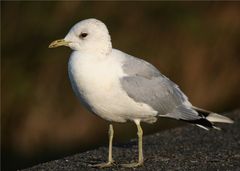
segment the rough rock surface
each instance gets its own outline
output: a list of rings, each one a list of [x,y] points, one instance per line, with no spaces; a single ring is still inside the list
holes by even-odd
[[[206,131],[203,129],[190,125],[185,127],[169,130],[144,137],[143,142],[145,162],[143,166],[133,170],[149,170],[200,170],[240,170],[240,112],[239,110],[227,115],[236,121],[233,125],[225,124],[221,124],[222,131],[214,130]],[[37,171],[41,170],[48,171],[72,171],[99,170],[101,169],[89,167],[89,165],[104,162],[107,158],[108,151],[107,146],[71,156],[37,165],[24,170],[27,171]],[[137,159],[137,140],[135,139],[125,144],[115,145],[113,148],[113,157],[117,163],[114,167],[102,169],[105,170],[132,170],[120,167],[119,163],[128,163]]]

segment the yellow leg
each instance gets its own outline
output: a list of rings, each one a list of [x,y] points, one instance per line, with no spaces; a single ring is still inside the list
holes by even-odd
[[[140,122],[135,122],[137,126],[138,132],[137,131],[138,139],[138,154],[139,152],[138,157],[138,162],[134,163],[126,164],[122,164],[123,167],[129,167],[127,168],[136,167],[143,165],[144,160],[143,159],[143,150],[142,141],[143,131],[141,127]]]
[[[112,153],[112,144],[114,132],[112,124],[110,124],[109,127],[109,133],[108,131],[109,137],[109,148],[108,161],[110,161],[112,163],[113,162]]]
[[[103,163],[92,165],[92,167],[98,167],[100,168],[109,167],[113,165],[114,161],[112,157],[112,144],[114,132],[112,124],[110,124],[109,127],[109,132],[108,130],[109,138],[109,149],[108,158],[108,162],[104,163]]]
[[[140,125],[140,122],[137,126],[138,130],[138,135],[139,141],[138,142],[138,146],[139,150],[138,148],[139,152],[139,160],[138,160],[140,165],[144,164],[143,163],[143,148],[142,141],[143,131]]]

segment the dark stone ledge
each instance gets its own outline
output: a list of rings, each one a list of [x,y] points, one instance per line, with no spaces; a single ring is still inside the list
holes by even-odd
[[[144,153],[145,161],[144,166],[134,169],[137,170],[189,170],[205,170],[203,171],[212,170],[240,170],[240,111],[238,110],[228,114],[235,122],[234,124],[221,124],[222,131],[214,130],[206,131],[200,128],[191,125],[161,132],[149,136],[145,136],[143,140]],[[107,158],[108,149],[107,146],[93,150],[49,162],[43,163],[24,170],[25,171],[38,171],[42,170],[47,171],[72,171],[99,170],[101,169],[89,167],[89,164],[94,164],[104,162]],[[127,163],[137,159],[137,140],[135,139],[127,143],[118,145],[113,147],[113,157],[117,163],[114,167],[101,170],[128,170],[125,168],[120,167],[119,163]]]

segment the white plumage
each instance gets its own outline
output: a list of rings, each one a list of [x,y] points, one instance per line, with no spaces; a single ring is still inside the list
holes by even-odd
[[[101,117],[109,121],[122,122],[129,120],[144,119],[149,120],[158,113],[152,107],[147,104],[136,102],[131,98],[127,94],[122,88],[120,82],[121,77],[128,76],[124,72],[122,68],[124,58],[119,51],[113,49],[110,55],[103,57],[99,54],[95,56],[94,53],[88,56],[77,51],[73,52],[70,58],[68,70],[69,70],[69,75],[74,91],[80,99],[89,105],[92,111]]]
[[[88,19],[80,22],[73,26],[64,39],[54,41],[50,44],[50,48],[61,46],[67,46],[74,50],[69,60],[68,69],[71,84],[75,93],[85,106],[94,113],[106,120],[110,121],[119,122],[134,121],[138,127],[139,147],[139,157],[137,163],[123,165],[127,167],[135,167],[143,164],[142,143],[142,130],[140,124],[141,121],[151,123],[157,121],[157,116],[162,117],[166,117],[186,121],[206,129],[211,128],[216,128],[212,122],[219,122],[232,123],[233,121],[226,117],[192,106],[185,94],[181,91],[177,85],[162,74],[154,66],[147,62],[129,55],[116,49],[112,48],[111,38],[105,24],[98,20],[94,19]],[[102,167],[106,167],[111,166],[113,162],[112,155],[112,150],[113,128],[110,123],[109,132],[109,154],[107,163],[96,165]]]

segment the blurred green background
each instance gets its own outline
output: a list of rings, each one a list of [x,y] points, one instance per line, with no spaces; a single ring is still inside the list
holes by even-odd
[[[107,132],[108,126],[107,122],[90,113],[82,106],[74,95],[70,85],[67,73],[67,63],[71,50],[67,48],[48,49],[49,43],[56,39],[63,38],[74,23],[87,18],[96,18],[101,20],[108,26],[112,39],[113,47],[142,58],[152,63],[181,87],[194,105],[221,113],[235,109],[239,107],[240,89],[240,3],[236,2],[80,2],[1,2],[1,98],[1,143],[2,165],[4,170],[28,167],[37,163],[83,151],[107,143]],[[125,141],[132,137],[136,137],[136,129],[133,123],[126,124],[115,124],[115,142]],[[154,125],[144,125],[145,134],[151,133],[176,126],[176,121],[162,119]]]

